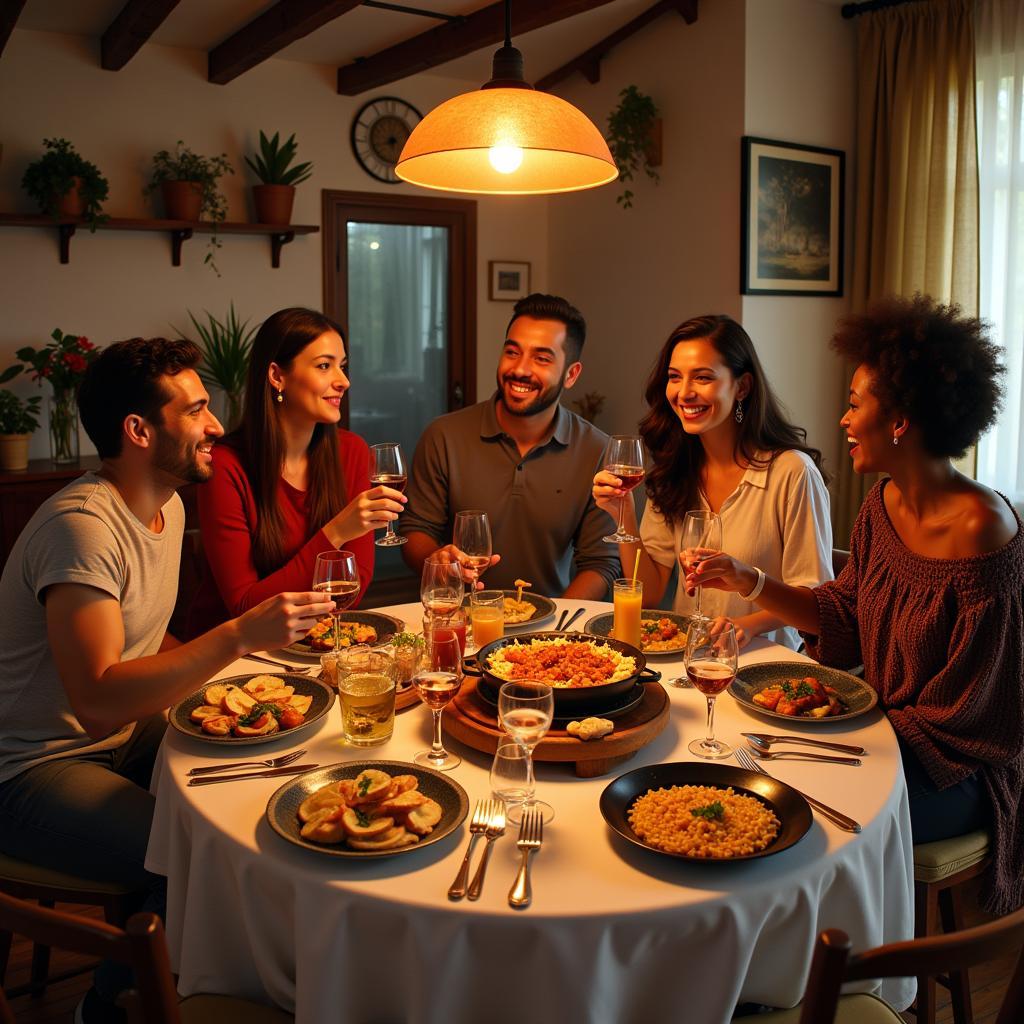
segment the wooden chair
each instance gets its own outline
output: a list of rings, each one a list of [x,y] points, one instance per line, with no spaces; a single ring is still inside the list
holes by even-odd
[[[954,933],[886,945],[851,956],[848,936],[839,929],[828,929],[820,935],[815,949],[803,1002],[798,1007],[756,1016],[758,1024],[904,1024],[900,1015],[879,997],[869,994],[839,995],[842,983],[888,977],[931,976],[940,972],[948,973],[979,964],[1024,946],[1024,908],[994,922]],[[1017,1024],[1024,1019],[1024,956],[1023,952],[1018,958],[1002,1006],[994,1024]]]
[[[47,868],[0,853],[0,893],[38,902],[41,907],[52,908],[58,902],[102,907],[108,924],[123,926],[133,906],[134,891],[119,884],[94,880]],[[33,948],[29,983],[8,990],[8,996],[12,999],[29,991],[34,996],[42,995],[48,985],[91,970],[95,963],[53,976],[49,975],[50,950],[45,943],[35,943]],[[11,931],[0,924],[0,988],[4,985],[11,947]]]
[[[276,1009],[238,998],[213,995],[196,995],[179,1002],[170,969],[163,927],[159,918],[149,913],[134,914],[128,921],[124,930],[95,920],[40,907],[0,892],[0,928],[28,936],[34,942],[132,965],[136,976],[137,988],[125,993],[122,999],[132,1024],[290,1024],[294,1017]],[[0,988],[0,1024],[14,1024],[15,1019],[6,995]]]

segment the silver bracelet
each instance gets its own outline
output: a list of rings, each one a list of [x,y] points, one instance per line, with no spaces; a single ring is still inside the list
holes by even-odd
[[[762,591],[766,581],[766,574],[759,567],[752,567],[757,574],[757,580],[752,590],[746,595],[739,595],[743,601],[755,601]]]

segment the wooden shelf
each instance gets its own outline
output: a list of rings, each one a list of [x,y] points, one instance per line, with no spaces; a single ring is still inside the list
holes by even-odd
[[[109,218],[95,226],[102,231],[134,231],[165,232],[170,235],[172,248],[172,266],[181,266],[181,245],[195,234],[244,234],[269,236],[271,243],[271,263],[273,268],[280,267],[280,250],[298,235],[317,233],[321,229],[315,225],[280,225],[234,222],[217,224],[207,221],[196,222],[158,219]],[[86,219],[55,220],[45,215],[11,214],[0,213],[0,226],[45,228],[58,230],[61,264],[70,262],[70,241],[79,227],[89,227]]]

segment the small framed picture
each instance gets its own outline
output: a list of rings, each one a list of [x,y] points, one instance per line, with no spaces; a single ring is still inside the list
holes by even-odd
[[[489,261],[489,297],[491,301],[516,301],[530,294],[530,262]]]
[[[834,296],[843,295],[844,191],[844,152],[752,137],[742,138],[742,201],[741,290],[743,294]]]

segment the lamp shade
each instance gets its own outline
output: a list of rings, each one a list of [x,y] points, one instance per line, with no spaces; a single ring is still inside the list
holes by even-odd
[[[522,87],[499,88],[488,87],[475,92],[462,94],[441,104],[420,121],[406,142],[394,172],[402,179],[416,185],[446,191],[509,195],[547,194],[581,190],[609,183],[619,175],[607,145],[596,126],[578,109],[556,96]]]

